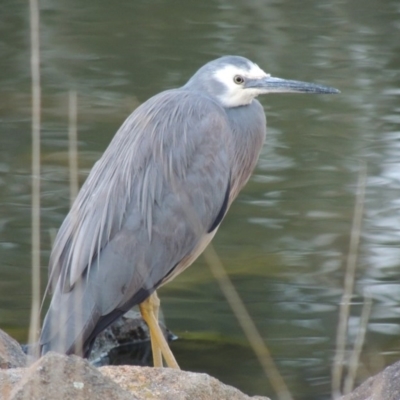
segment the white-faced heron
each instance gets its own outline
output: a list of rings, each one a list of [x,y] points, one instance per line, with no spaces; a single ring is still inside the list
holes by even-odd
[[[236,56],[226,56],[207,63],[181,88],[165,91],[149,99],[135,110],[122,125],[101,158],[94,166],[57,234],[50,259],[49,286],[53,292],[51,303],[44,321],[40,339],[41,354],[51,351],[88,356],[96,336],[116,319],[135,305],[139,305],[142,315],[150,330],[155,366],[162,366],[162,355],[170,368],[178,366],[160,330],[157,319],[159,302],[155,292],[157,288],[171,280],[189,266],[201,253],[214,236],[231,204],[248,180],[257,162],[266,134],[266,119],[263,108],[255,98],[261,94],[291,92],[322,93],[339,93],[336,89],[314,84],[271,77],[248,59]]]

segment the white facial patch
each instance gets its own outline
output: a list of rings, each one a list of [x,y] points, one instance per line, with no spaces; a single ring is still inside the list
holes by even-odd
[[[214,72],[214,77],[226,87],[225,92],[218,97],[223,106],[228,107],[235,107],[250,104],[255,97],[261,93],[257,88],[245,88],[241,85],[234,82],[234,77],[239,75],[249,79],[260,79],[270,76],[255,64],[252,64],[250,70],[239,68],[233,65],[228,65]]]
[[[270,76],[270,75],[265,73],[257,64],[252,64],[252,66],[250,70],[247,75],[249,77],[247,78],[255,79],[259,79],[264,78]]]

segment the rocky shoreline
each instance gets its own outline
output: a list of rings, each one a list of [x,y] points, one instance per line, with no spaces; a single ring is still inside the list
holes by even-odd
[[[121,400],[186,400],[190,399],[201,400],[270,400],[262,396],[249,397],[231,386],[226,385],[206,374],[175,370],[168,368],[155,368],[135,366],[105,366],[97,368],[91,365],[88,361],[76,356],[66,356],[51,352],[27,367],[28,359],[18,343],[4,332],[0,330],[0,399],[5,400],[90,400],[94,399]]]
[[[28,358],[17,342],[4,332],[0,330],[0,400],[52,400],[56,399],[71,400],[87,400],[98,399],[123,400],[271,400],[266,397],[257,396],[251,397],[244,394],[234,387],[222,383],[216,379],[206,374],[175,370],[168,368],[155,368],[136,366],[104,366],[97,368],[92,365],[86,360],[76,356],[66,356],[50,352],[40,359],[28,366]],[[400,400],[400,361],[388,367],[383,371],[367,380],[350,394],[342,397],[337,400]]]

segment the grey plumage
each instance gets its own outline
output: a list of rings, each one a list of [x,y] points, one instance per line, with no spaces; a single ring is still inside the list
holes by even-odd
[[[52,350],[60,352],[87,355],[97,334],[134,305],[142,302],[158,287],[174,277],[193,262],[213,237],[229,206],[248,180],[256,164],[266,133],[266,121],[262,106],[255,98],[259,94],[277,91],[285,81],[285,91],[313,91],[333,93],[334,89],[299,82],[278,80],[266,74],[250,61],[241,57],[227,56],[206,64],[181,88],[163,92],[146,101],[131,114],[118,131],[101,158],[94,166],[56,237],[49,263],[49,284],[53,292],[52,301],[44,322],[40,340],[42,353]]]

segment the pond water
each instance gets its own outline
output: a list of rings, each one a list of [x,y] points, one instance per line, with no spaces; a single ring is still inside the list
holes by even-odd
[[[358,382],[400,358],[400,3],[393,0],[339,1],[228,0],[123,1],[41,1],[42,146],[42,280],[45,285],[51,233],[59,227],[69,207],[68,148],[68,94],[71,89],[78,92],[79,163],[81,183],[120,125],[136,106],[157,92],[182,85],[204,62],[229,53],[248,57],[274,76],[320,83],[341,89],[340,96],[270,95],[260,99],[268,117],[268,136],[254,175],[231,209],[213,243],[295,399],[317,400],[330,398],[332,364],[335,352],[338,315],[343,287],[358,180],[363,165],[367,166],[366,192],[355,287],[349,322],[348,349],[352,349],[359,326],[365,293],[373,300],[358,373]],[[0,9],[0,327],[22,342],[27,340],[30,305],[31,125],[29,3],[4,0]],[[159,291],[166,323],[181,339],[172,344],[182,369],[206,372],[251,394],[275,396],[236,319],[202,257],[191,268]]]

